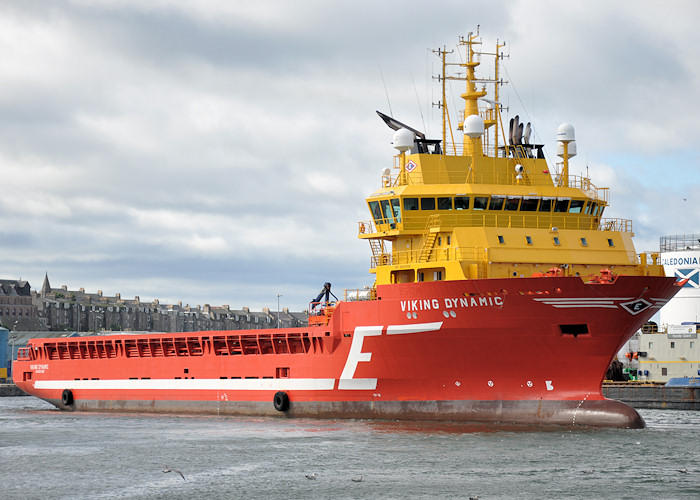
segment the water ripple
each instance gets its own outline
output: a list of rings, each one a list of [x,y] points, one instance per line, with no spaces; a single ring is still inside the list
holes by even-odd
[[[700,498],[700,412],[661,410],[641,411],[649,427],[644,430],[545,429],[414,422],[344,421],[84,413],[68,413],[49,409],[46,403],[33,398],[0,398],[0,461],[8,466],[0,469],[2,498],[142,498],[146,499],[237,498],[466,498],[477,495],[481,498]],[[181,470],[187,479],[162,472],[164,464]],[[316,480],[306,480],[306,476],[317,472]],[[350,480],[362,475],[362,483]]]

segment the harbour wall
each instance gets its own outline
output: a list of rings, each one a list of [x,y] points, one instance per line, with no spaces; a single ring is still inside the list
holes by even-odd
[[[622,401],[637,409],[664,409],[687,410],[700,410],[700,387],[667,387],[663,383],[657,384],[651,383],[637,384],[625,382],[605,382],[603,386],[603,395],[607,398]]]
[[[0,384],[0,397],[19,396],[27,396],[27,394],[20,389],[14,384],[10,383],[6,383],[4,384]]]

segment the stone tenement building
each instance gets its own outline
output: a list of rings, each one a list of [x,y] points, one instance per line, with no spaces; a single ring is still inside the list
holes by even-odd
[[[0,317],[0,322],[10,329],[21,330],[64,330],[80,332],[123,331],[183,332],[198,331],[276,328],[279,322],[280,328],[307,326],[308,312],[291,312],[286,308],[278,313],[265,308],[260,312],[251,311],[246,306],[239,310],[230,309],[228,305],[213,307],[208,305],[194,307],[159,303],[157,299],[151,302],[141,302],[138,296],[131,300],[121,298],[120,293],[112,297],[103,296],[101,290],[94,294],[86,293],[84,289],[68,290],[65,285],[60,288],[52,288],[46,275],[40,292],[29,292],[30,288],[27,282],[0,280],[0,284],[17,283],[23,293],[31,293],[22,296],[29,300],[28,309],[22,309],[21,317],[11,314],[12,308],[8,311],[0,291],[0,307],[4,315]],[[7,286],[0,286],[2,291]]]
[[[20,323],[26,323],[30,322],[29,318],[37,318],[37,306],[34,304],[30,286],[27,281],[4,280],[0,279],[0,325],[4,325],[10,330],[15,329],[14,327]]]

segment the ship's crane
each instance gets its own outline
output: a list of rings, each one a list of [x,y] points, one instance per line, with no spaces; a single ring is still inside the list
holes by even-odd
[[[331,283],[326,282],[323,286],[321,291],[316,298],[312,301],[312,305],[311,310],[315,309],[315,307],[321,303],[321,299],[325,294],[325,299],[323,302],[327,305],[329,301],[331,294],[337,302],[338,298],[331,292]]]

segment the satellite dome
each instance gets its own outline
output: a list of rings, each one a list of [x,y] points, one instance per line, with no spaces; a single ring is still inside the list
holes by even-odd
[[[574,128],[571,124],[567,123],[563,123],[558,127],[557,132],[557,141],[566,142],[570,142],[575,140],[575,133]]]
[[[414,133],[409,130],[405,128],[401,128],[395,132],[393,138],[393,144],[394,148],[402,152],[408,151],[413,147],[415,139]]]
[[[483,135],[485,128],[483,119],[477,115],[470,115],[464,120],[463,127],[464,134],[472,138],[477,138]]]

